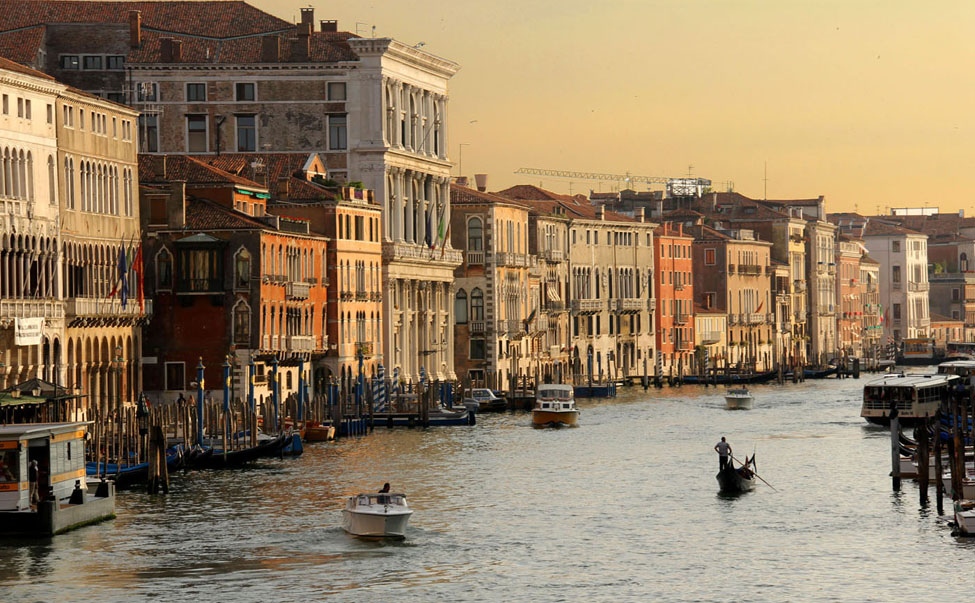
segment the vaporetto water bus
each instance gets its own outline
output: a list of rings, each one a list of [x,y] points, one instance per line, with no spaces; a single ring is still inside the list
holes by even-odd
[[[931,375],[898,373],[886,375],[867,384],[864,388],[861,416],[869,422],[879,424],[889,424],[889,416],[892,408],[897,408],[900,422],[904,424],[935,415],[943,399],[947,399],[948,395],[962,377],[951,374],[935,374]]]

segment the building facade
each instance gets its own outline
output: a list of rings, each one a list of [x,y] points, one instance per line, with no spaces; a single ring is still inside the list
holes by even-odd
[[[654,231],[654,284],[656,301],[655,326],[657,360],[656,365],[661,372],[658,376],[684,374],[695,369],[693,363],[696,338],[694,333],[695,323],[693,315],[694,299],[694,288],[692,247],[693,237],[684,234],[683,225],[664,222]]]
[[[861,357],[863,353],[862,324],[863,309],[860,263],[862,248],[858,243],[844,236],[840,236],[837,242],[835,262],[837,267],[837,288],[836,299],[838,304],[837,315],[837,333],[839,340],[839,351],[842,356],[853,357]]]
[[[880,303],[884,308],[884,332],[889,341],[898,342],[907,339],[928,337],[930,328],[928,271],[926,247],[927,235],[878,220],[869,220],[863,231],[863,240],[871,258],[877,261],[880,267],[880,286],[879,291]]]

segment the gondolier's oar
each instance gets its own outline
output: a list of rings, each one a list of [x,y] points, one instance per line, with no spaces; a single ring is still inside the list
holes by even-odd
[[[777,492],[777,489],[776,489],[759,475],[758,475],[756,471],[753,471],[753,474],[764,483],[775,491]],[[730,455],[732,459],[743,465],[741,466],[747,467],[747,464],[744,464],[738,459],[732,455]]]

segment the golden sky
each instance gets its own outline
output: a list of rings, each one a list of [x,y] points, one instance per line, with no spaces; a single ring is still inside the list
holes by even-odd
[[[967,206],[964,194],[975,154],[974,1],[926,3],[913,0],[428,0],[333,0],[314,4],[316,19],[338,19],[341,30],[393,37],[459,63],[462,69],[450,83],[449,151],[456,165],[463,142],[463,173],[488,172],[491,191],[527,181],[567,193],[570,181],[514,175],[516,168],[531,167],[675,177],[689,173],[711,179],[720,191],[731,181],[738,192],[761,199],[767,161],[769,198],[826,196],[829,211],[854,210],[872,214],[893,207],[930,205],[953,211]],[[307,2],[252,0],[256,5],[291,21]],[[613,183],[573,181],[572,191],[611,190]]]

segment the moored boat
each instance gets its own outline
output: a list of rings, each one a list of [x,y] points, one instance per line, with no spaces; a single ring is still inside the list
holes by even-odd
[[[967,536],[975,536],[975,500],[956,500],[954,504],[954,518],[960,533]]]
[[[888,424],[890,412],[895,407],[898,411],[899,421],[903,424],[908,424],[920,419],[934,416],[944,398],[949,394],[960,379],[957,375],[947,374],[906,374],[901,373],[886,375],[867,384],[864,389],[861,417],[872,423]]]
[[[404,494],[394,493],[363,493],[348,498],[343,513],[343,529],[352,535],[370,538],[389,538],[400,539],[404,538],[408,522],[413,512],[408,506]]]
[[[532,410],[532,427],[546,427],[577,426],[579,412],[575,404],[572,386],[563,384],[543,384],[538,386],[535,405]]]
[[[723,469],[716,474],[716,478],[719,484],[719,491],[723,494],[736,494],[746,492],[754,489],[756,484],[756,470],[754,454],[750,459],[747,456],[745,463],[739,467],[735,469],[733,459],[730,459]]]
[[[474,388],[464,397],[463,402],[464,406],[470,411],[475,412],[499,412],[507,409],[507,402],[504,397],[496,395],[491,389],[485,388]]]
[[[753,398],[748,389],[744,388],[729,389],[725,395],[726,409],[733,410],[750,410],[753,406]]]

